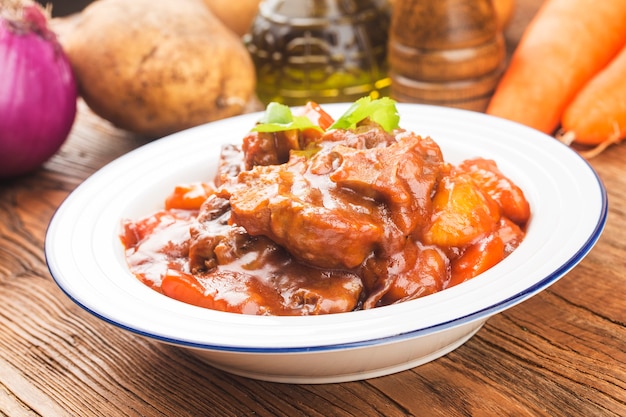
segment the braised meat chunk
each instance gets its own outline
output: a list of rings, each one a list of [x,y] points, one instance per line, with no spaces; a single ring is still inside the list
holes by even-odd
[[[427,219],[430,208],[431,194],[443,165],[441,153],[432,140],[406,134],[402,139],[387,146],[355,149],[340,141],[321,141],[319,151],[309,159],[294,152],[288,162],[279,165],[257,166],[239,175],[238,186],[232,188],[230,198],[233,222],[245,228],[250,234],[266,236],[288,250],[296,258],[321,268],[354,268],[360,265],[372,251],[390,252],[390,248],[402,246],[407,236]],[[350,143],[363,144],[371,141],[372,136],[387,138],[383,131],[374,136],[370,127],[362,132],[369,140],[359,141],[353,132],[347,136]],[[340,250],[329,251],[328,247]]]
[[[376,220],[379,208],[371,199],[363,198],[353,192],[339,189],[325,176],[315,176],[306,172],[307,163],[300,158],[294,158],[288,164],[258,167],[239,176],[240,187],[235,188],[230,197],[233,223],[240,225],[253,235],[263,235],[284,247],[297,259],[322,268],[354,268],[360,264],[382,238],[384,231]],[[328,247],[341,248],[336,251],[329,251]]]
[[[403,236],[407,236],[419,226],[423,226],[431,211],[431,199],[435,185],[441,176],[442,170],[445,165],[439,147],[429,138],[424,138],[411,134],[399,136],[399,140],[386,147],[351,151],[343,147],[338,147],[334,150],[341,155],[341,162],[337,169],[328,176],[339,187],[350,188],[362,195],[372,195],[376,199],[387,204],[394,222]]]
[[[245,155],[244,163],[247,170],[259,165],[275,165],[284,163],[288,161],[291,150],[301,149],[301,145],[299,139],[298,131],[294,130],[276,132],[251,132],[244,137],[242,148]]]

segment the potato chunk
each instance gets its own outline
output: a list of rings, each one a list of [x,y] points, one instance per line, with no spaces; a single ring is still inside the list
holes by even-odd
[[[496,227],[500,218],[500,207],[486,192],[482,190],[468,174],[460,174],[443,178],[439,184],[433,202],[433,216],[424,236],[425,243],[446,247],[462,247],[472,243],[480,237],[493,231]]]

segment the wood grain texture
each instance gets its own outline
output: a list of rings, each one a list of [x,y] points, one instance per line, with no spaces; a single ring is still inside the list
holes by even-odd
[[[59,153],[41,170],[26,177],[0,183],[0,416],[290,416],[442,416],[626,416],[626,308],[624,298],[626,279],[626,177],[625,173],[626,145],[612,148],[590,162],[608,188],[609,212],[606,230],[591,253],[566,276],[538,295],[490,319],[482,329],[462,347],[433,362],[398,374],[359,382],[323,385],[292,385],[254,381],[215,370],[184,350],[143,338],[99,320],[69,300],[52,280],[45,263],[43,248],[46,228],[58,205],[83,180],[111,160],[145,143],[142,139],[116,129],[96,117],[81,105],[78,119],[71,136]],[[520,30],[539,4],[539,0],[518,1],[518,11],[510,28],[508,42],[519,39]]]

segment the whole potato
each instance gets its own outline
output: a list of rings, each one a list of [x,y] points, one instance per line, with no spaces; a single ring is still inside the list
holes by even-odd
[[[60,38],[75,71],[83,99],[95,113],[121,128],[147,136],[158,137],[200,124],[242,113],[248,102],[253,98],[255,85],[255,71],[251,59],[240,38],[216,18],[201,0],[97,0],[83,11],[70,32]]]

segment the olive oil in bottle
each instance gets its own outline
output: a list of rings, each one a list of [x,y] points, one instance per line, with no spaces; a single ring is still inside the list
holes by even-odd
[[[257,76],[257,96],[265,104],[273,101],[292,106],[305,104],[308,100],[320,103],[337,102],[351,102],[368,95],[373,98],[388,95],[389,82],[386,60],[390,13],[386,0],[265,0],[260,4],[258,13],[244,39],[255,65]]]

